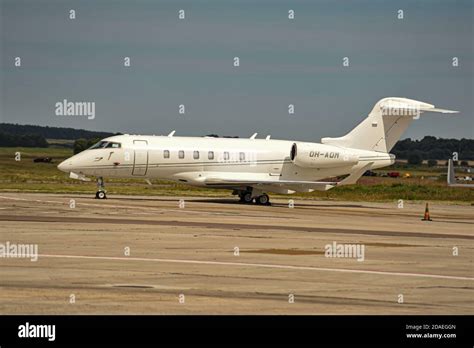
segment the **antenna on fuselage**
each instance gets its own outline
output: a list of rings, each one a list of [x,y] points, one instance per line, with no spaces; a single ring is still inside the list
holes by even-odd
[[[176,131],[177,130],[174,130],[168,134],[168,137],[173,137]]]
[[[258,134],[259,133],[255,133],[249,138],[251,139],[255,139]]]

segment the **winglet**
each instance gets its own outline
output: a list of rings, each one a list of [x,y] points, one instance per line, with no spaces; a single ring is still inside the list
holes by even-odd
[[[258,134],[259,133],[255,133],[249,138],[251,139],[255,139]]]
[[[371,167],[374,163],[375,162],[370,162],[365,165],[349,175],[349,176],[345,178],[341,181],[337,183],[338,186],[342,185],[346,185],[355,184],[360,177],[364,174],[367,169]]]
[[[266,140],[270,140],[271,136],[272,135],[266,135],[268,136],[264,139]]]
[[[448,161],[448,165],[447,182],[448,186],[456,183],[454,170],[453,161],[454,160],[450,159]]]
[[[174,130],[168,134],[168,137],[173,137],[176,131],[177,130]]]

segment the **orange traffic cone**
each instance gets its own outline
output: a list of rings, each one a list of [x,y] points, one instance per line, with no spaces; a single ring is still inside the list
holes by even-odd
[[[429,207],[427,202],[426,205],[423,219],[421,220],[424,221],[432,221],[431,217],[430,219]]]

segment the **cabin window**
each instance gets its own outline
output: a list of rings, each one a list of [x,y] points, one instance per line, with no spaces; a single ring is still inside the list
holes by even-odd
[[[240,152],[239,155],[239,160],[241,161],[245,161],[245,153],[244,152]]]
[[[214,158],[214,152],[213,151],[209,151],[208,154],[208,158],[209,160],[213,160]]]
[[[178,154],[179,159],[184,159],[185,155],[184,151],[182,150],[180,150]]]
[[[168,150],[164,150],[163,152],[163,156],[165,159],[169,159],[170,157],[170,151]]]
[[[199,159],[199,151],[194,151],[193,154],[193,158],[195,159]]]
[[[224,160],[229,160],[230,156],[229,157],[229,152],[224,152]]]

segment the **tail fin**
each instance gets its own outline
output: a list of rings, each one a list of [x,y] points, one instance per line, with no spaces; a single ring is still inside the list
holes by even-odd
[[[422,112],[458,113],[457,111],[438,109],[433,105],[410,99],[404,98],[390,97],[382,99],[376,103],[369,115],[364,120],[345,136],[336,138],[322,138],[321,142],[325,144],[367,150],[383,152],[388,153],[393,147],[414,119],[417,119]]]

